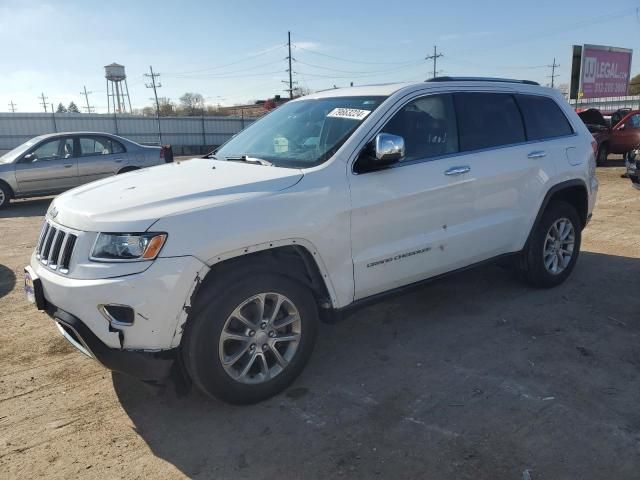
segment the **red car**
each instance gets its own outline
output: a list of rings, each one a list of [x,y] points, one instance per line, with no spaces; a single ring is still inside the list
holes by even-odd
[[[610,153],[627,155],[631,151],[640,147],[640,110],[634,110],[629,112],[617,123],[611,128],[598,109],[589,109],[578,113],[578,114],[594,137],[598,144],[597,161],[597,165],[602,166]]]

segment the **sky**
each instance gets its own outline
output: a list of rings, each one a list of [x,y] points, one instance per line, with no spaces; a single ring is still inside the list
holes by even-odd
[[[105,65],[115,62],[125,65],[131,102],[135,109],[151,105],[152,90],[145,87],[150,66],[160,74],[158,95],[176,101],[185,92],[201,93],[208,105],[232,105],[287,94],[287,31],[291,31],[294,81],[303,88],[318,90],[340,86],[401,81],[421,81],[432,76],[433,62],[424,58],[433,54],[434,44],[443,55],[437,62],[438,75],[494,76],[531,79],[547,85],[554,57],[558,64],[556,84],[569,83],[572,45],[589,43],[634,49],[632,75],[640,73],[640,0],[566,0],[523,2],[505,1],[481,2],[465,0],[432,3],[424,0],[310,1],[245,1],[183,0],[176,2],[137,0],[122,1],[64,0],[0,0],[0,111],[10,111],[9,102],[13,102],[18,112],[44,111],[38,97],[44,92],[48,103],[86,105],[83,88],[90,90],[89,103],[99,113],[107,112]]]

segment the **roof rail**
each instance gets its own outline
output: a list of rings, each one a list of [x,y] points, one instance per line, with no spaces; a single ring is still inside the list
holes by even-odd
[[[512,83],[516,83],[532,85],[539,85],[539,83],[534,81],[528,80],[523,80],[503,78],[485,77],[462,77],[440,76],[442,77],[437,77],[426,80],[426,82],[436,82],[459,81],[478,81],[495,82]]]

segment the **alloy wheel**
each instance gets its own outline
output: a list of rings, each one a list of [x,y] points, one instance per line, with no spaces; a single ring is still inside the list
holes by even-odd
[[[298,348],[301,334],[301,318],[298,310],[291,300],[282,294],[270,292],[255,295],[247,299],[237,306],[225,322],[219,339],[219,358],[226,373],[239,383],[254,384],[263,383],[272,379],[284,371],[293,358]]]
[[[573,256],[575,241],[575,230],[571,221],[566,218],[560,218],[553,223],[549,229],[546,236],[543,251],[543,258],[545,267],[549,273],[557,275],[563,272],[569,265]]]

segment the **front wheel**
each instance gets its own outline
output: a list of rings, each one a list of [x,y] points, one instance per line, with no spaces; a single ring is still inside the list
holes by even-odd
[[[314,297],[307,288],[287,278],[269,274],[257,274],[225,285],[213,284],[199,294],[198,303],[204,305],[188,322],[183,343],[183,356],[187,370],[195,384],[206,394],[234,404],[250,404],[266,399],[282,391],[299,375],[311,355],[317,332],[318,316]]]
[[[581,222],[576,210],[573,206],[565,202],[556,202],[547,207],[526,246],[520,260],[520,268],[526,280],[532,285],[543,288],[550,288],[560,284],[566,280],[574,268],[579,254],[581,241]]]

